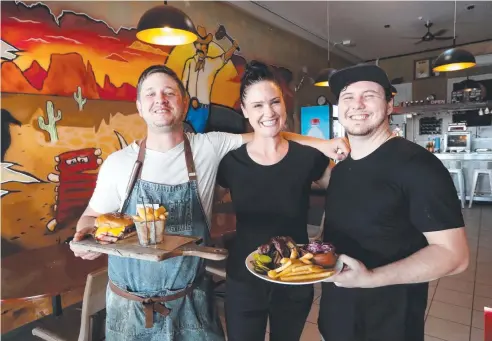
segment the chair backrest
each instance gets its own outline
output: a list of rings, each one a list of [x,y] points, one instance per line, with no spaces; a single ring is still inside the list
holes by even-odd
[[[323,209],[323,215],[322,213],[321,221],[319,226],[308,225],[308,231],[311,229],[312,232],[317,231],[313,234],[309,234],[309,237],[310,241],[313,241],[318,239],[322,239],[323,232],[324,230],[325,212]],[[313,229],[314,227],[315,229],[315,230]]]
[[[108,274],[107,267],[100,270],[90,273],[87,277],[82,306],[80,332],[78,341],[90,341],[92,335],[91,316],[106,308],[106,292],[108,284]]]

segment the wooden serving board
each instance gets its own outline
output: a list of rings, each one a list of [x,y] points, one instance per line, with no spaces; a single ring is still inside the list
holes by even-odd
[[[186,245],[195,248],[202,248],[196,244],[200,242],[201,238],[191,236],[187,236],[167,234],[163,237],[163,242],[155,245],[141,246],[138,241],[138,237],[136,234],[112,244],[99,244],[91,237],[85,239],[81,241],[70,241],[72,249],[79,251],[89,251],[102,253],[124,257],[152,261],[160,261],[177,256],[183,255],[180,248]]]

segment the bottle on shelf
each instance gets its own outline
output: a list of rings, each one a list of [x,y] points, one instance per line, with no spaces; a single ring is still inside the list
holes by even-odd
[[[434,151],[435,153],[439,153],[440,152],[440,148],[441,140],[440,136],[436,136],[435,138],[434,136]]]
[[[426,145],[426,149],[431,152],[433,153],[434,151],[434,140],[430,137],[428,137],[428,141]]]

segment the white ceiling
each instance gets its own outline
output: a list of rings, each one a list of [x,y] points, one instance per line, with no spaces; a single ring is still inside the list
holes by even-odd
[[[400,37],[422,37],[427,31],[424,25],[427,20],[432,21],[431,33],[444,29],[449,30],[442,36],[453,36],[455,1],[329,1],[329,29],[330,51],[355,62],[364,61],[452,46],[454,40],[446,40],[425,42],[415,45],[418,40],[404,39]],[[311,41],[320,46],[327,48],[327,22],[328,14],[326,1],[231,1],[230,3],[276,26],[280,27]],[[471,1],[457,1],[456,45],[492,39],[492,1]],[[345,40],[351,40],[356,46],[349,47],[338,45]],[[475,5],[474,10],[467,10],[466,6]],[[384,28],[384,24],[390,24],[391,28]]]

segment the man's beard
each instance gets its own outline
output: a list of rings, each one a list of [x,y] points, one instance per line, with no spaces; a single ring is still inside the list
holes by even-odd
[[[375,131],[379,129],[385,122],[388,118],[386,115],[379,120],[369,125],[350,127],[352,126],[344,127],[348,135],[355,136],[366,136],[370,135]],[[347,118],[348,121],[351,118]]]
[[[155,122],[150,120],[146,122],[149,129],[154,132],[157,133],[162,133],[174,131],[178,129],[182,126],[182,121],[176,118],[176,119],[169,123],[161,122]]]
[[[183,126],[182,122],[181,121],[179,122],[174,122],[173,124],[169,125],[161,123],[154,123],[148,126],[150,130],[156,133],[165,133],[175,131],[179,129],[179,128]]]

